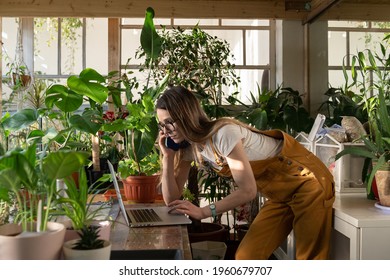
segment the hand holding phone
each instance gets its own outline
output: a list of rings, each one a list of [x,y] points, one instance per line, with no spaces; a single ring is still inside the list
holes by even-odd
[[[165,140],[165,145],[166,147],[171,149],[175,151],[178,151],[180,148],[180,144],[174,142],[170,137],[166,137]]]

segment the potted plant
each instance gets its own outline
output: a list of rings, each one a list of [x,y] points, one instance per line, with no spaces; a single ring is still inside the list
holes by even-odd
[[[155,199],[157,185],[160,179],[156,173],[160,170],[159,156],[155,141],[158,135],[158,127],[154,109],[154,102],[166,84],[163,80],[160,86],[149,87],[150,71],[145,85],[143,85],[140,92],[134,92],[139,86],[137,79],[129,77],[128,73],[123,74],[120,78],[114,81],[111,87],[113,97],[118,96],[117,92],[119,88],[123,87],[126,95],[127,101],[125,105],[126,117],[117,119],[109,124],[103,126],[103,131],[121,131],[123,135],[124,158],[118,162],[118,170],[119,176],[122,180],[127,200],[138,202],[153,202]],[[157,33],[153,21],[155,11],[151,8],[147,8],[145,16],[145,20],[140,39],[141,46],[147,56],[147,60],[151,62],[158,57],[161,49],[161,40]],[[123,105],[114,98],[115,105],[122,110]]]
[[[66,150],[48,151],[49,143],[42,144],[43,131],[31,129],[22,146],[7,148],[7,152],[0,157],[0,192],[4,200],[9,201],[11,197],[16,197],[17,212],[13,219],[13,224],[6,224],[2,229],[12,229],[15,236],[1,236],[1,258],[47,259],[58,258],[66,229],[62,224],[50,222],[50,214],[53,209],[56,192],[57,180],[71,175],[73,171],[77,170],[87,163],[88,153]],[[28,128],[34,128],[39,118],[37,111],[32,109],[24,109],[12,115],[2,119],[1,127],[6,136],[12,131],[16,131]],[[31,249],[15,250],[15,246],[24,246],[31,245]],[[48,239],[58,243],[47,246]]]
[[[225,104],[228,97],[222,89],[229,87],[232,88],[237,88],[240,80],[234,69],[233,61],[234,57],[227,42],[209,34],[196,25],[193,28],[185,29],[179,27],[168,30],[164,28],[159,33],[162,42],[161,47],[161,54],[150,64],[146,64],[142,69],[150,69],[153,78],[157,81],[164,79],[168,79],[168,84],[185,86],[197,94],[203,107],[210,118],[215,118],[230,115]],[[220,199],[229,192],[230,185],[225,183],[225,181],[211,172],[198,174],[197,166],[192,166],[188,180],[188,187],[192,194],[196,196],[195,205],[199,196],[205,195],[213,199]],[[221,220],[213,221],[213,225],[194,221],[189,227],[190,233],[206,233],[211,228],[227,233],[225,225],[218,225]],[[138,54],[141,58],[144,54],[140,49]],[[197,192],[201,184],[202,193]],[[233,95],[239,94],[237,90]]]
[[[258,84],[257,86],[258,91],[256,95],[251,92],[250,95],[251,97],[250,104],[246,104],[234,97],[230,97],[229,100],[232,104],[240,104],[241,106],[239,110],[234,110],[231,114],[241,121],[249,124],[261,130],[272,129],[280,129],[292,134],[302,132],[309,132],[315,120],[310,115],[303,105],[303,101],[300,93],[292,88],[287,88],[279,87],[274,91],[268,89],[262,90]]]
[[[389,193],[390,179],[390,128],[389,107],[388,103],[390,99],[389,94],[390,90],[388,66],[390,62],[390,57],[387,51],[387,47],[381,43],[380,46],[381,53],[374,53],[370,50],[363,52],[359,52],[358,55],[353,56],[352,63],[352,83],[350,86],[357,86],[364,97],[364,108],[367,113],[368,119],[368,134],[361,137],[365,145],[362,147],[349,147],[336,155],[336,160],[346,154],[351,154],[367,158],[368,162],[372,162],[371,168],[364,168],[363,178],[368,178],[367,188],[369,194],[374,178],[378,189],[380,204],[387,207],[390,207],[390,198],[383,195]],[[375,75],[377,78],[373,83],[367,78],[371,75]],[[390,36],[388,35],[382,40],[388,43]],[[379,67],[378,63],[382,64]]]
[[[19,22],[17,37],[17,43],[15,53],[15,57],[13,61],[9,56],[4,48],[4,57],[7,62],[6,65],[7,72],[6,73],[6,81],[13,92],[21,92],[29,88],[32,82],[32,75],[25,62],[24,63],[23,55],[22,32],[21,22]]]
[[[62,224],[49,221],[50,213],[52,211],[54,198],[56,193],[56,180],[69,176],[74,171],[86,164],[87,154],[83,152],[68,151],[62,150],[50,153],[46,157],[39,158],[36,153],[37,149],[36,145],[32,144],[25,149],[15,149],[0,157],[0,189],[5,189],[14,194],[17,199],[18,212],[15,217],[13,225],[8,224],[2,227],[7,228],[13,227],[16,231],[10,236],[0,235],[1,259],[55,259],[59,257],[65,233],[65,228]],[[21,250],[14,249],[20,246],[30,246]]]
[[[378,101],[378,106],[376,114],[369,119],[371,131],[370,135],[363,135],[361,138],[365,144],[364,147],[348,147],[336,155],[336,160],[342,156],[347,154],[351,154],[364,157],[370,160],[372,164],[372,170],[365,169],[366,174],[362,176],[368,178],[367,182],[368,193],[369,193],[374,180],[378,191],[380,204],[387,207],[390,207],[390,197],[385,194],[389,194],[390,182],[390,112],[386,103],[383,92],[379,92]]]
[[[59,149],[64,148],[89,151],[91,153],[92,167],[87,169],[89,182],[92,184],[105,173],[109,173],[107,165],[106,171],[102,169],[100,158],[100,141],[98,133],[101,129],[104,123],[103,118],[103,105],[107,100],[109,91],[106,85],[106,78],[92,68],[87,68],[81,71],[79,75],[73,75],[68,78],[66,85],[58,84],[51,85],[46,91],[45,103],[47,112],[49,119],[56,123],[61,120],[61,125],[57,127],[53,141]],[[87,101],[89,106],[82,109],[82,105]]]
[[[24,65],[17,65],[16,63],[12,63],[7,66],[10,67],[10,72],[6,74],[9,75],[11,89],[16,92],[25,90],[30,87],[32,80],[31,74],[29,72],[26,66]]]
[[[86,174],[85,168],[82,167],[77,174],[78,176],[75,181],[74,176],[64,178],[60,184],[64,185],[63,189],[59,188],[59,189],[55,203],[57,205],[56,210],[52,212],[53,217],[58,217],[57,220],[65,225],[66,227],[65,241],[75,239],[83,228],[87,226],[94,226],[99,227],[99,239],[110,240],[111,222],[106,216],[102,216],[106,209],[110,208],[110,205],[104,204],[93,205],[93,201],[100,188],[98,185],[106,182],[108,176],[103,176],[93,184],[89,185]]]
[[[340,88],[334,88],[330,87],[325,93],[326,99],[319,107],[318,112],[323,114],[326,118],[324,124],[325,126],[330,127],[335,124],[341,125],[342,118],[345,116],[354,116],[363,124],[367,122],[367,113],[364,109],[364,103],[363,96],[354,92],[347,88],[346,89]]]
[[[69,260],[109,260],[111,252],[111,242],[108,240],[104,240],[99,238],[99,232],[100,228],[95,226],[89,225],[91,226],[84,226],[79,233],[79,239],[70,240],[65,242],[63,246],[64,259]]]

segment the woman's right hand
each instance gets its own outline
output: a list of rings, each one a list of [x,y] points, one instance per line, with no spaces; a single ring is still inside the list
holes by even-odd
[[[160,131],[159,136],[159,141],[158,141],[160,148],[160,150],[163,156],[170,155],[174,155],[175,153],[175,151],[171,149],[167,148],[165,144],[167,136],[162,132],[164,131]]]

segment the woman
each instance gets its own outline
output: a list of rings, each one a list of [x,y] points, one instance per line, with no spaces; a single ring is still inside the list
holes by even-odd
[[[162,191],[165,203],[177,211],[199,220],[225,212],[254,199],[258,190],[267,199],[238,248],[235,259],[268,259],[273,252],[286,238],[293,228],[296,241],[296,259],[328,259],[332,214],[332,206],[334,199],[334,183],[332,175],[321,161],[289,135],[279,130],[260,131],[231,118],[221,118],[217,120],[210,120],[202,109],[196,97],[184,87],[178,86],[167,89],[157,101],[156,111],[160,129],[159,143],[162,155]],[[197,207],[190,202],[180,199],[193,159],[197,162],[201,169],[206,163],[212,166],[220,176],[231,176],[238,188],[223,199],[205,207]],[[166,147],[167,137],[179,144],[184,146],[177,151]]]

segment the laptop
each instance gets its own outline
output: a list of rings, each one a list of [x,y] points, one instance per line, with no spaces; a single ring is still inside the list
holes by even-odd
[[[116,193],[120,210],[126,222],[129,227],[146,227],[157,226],[178,225],[182,225],[191,224],[192,221],[185,215],[181,214],[177,214],[169,213],[170,208],[166,206],[137,207],[126,208],[123,202],[120,191],[118,182],[116,176],[115,171],[112,164],[108,160],[108,164]]]

